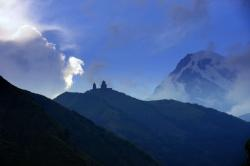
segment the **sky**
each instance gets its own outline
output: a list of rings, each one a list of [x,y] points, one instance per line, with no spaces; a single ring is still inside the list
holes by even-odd
[[[175,67],[179,60],[189,53],[201,50],[211,49],[225,56],[244,51],[250,44],[250,2],[246,0],[132,0],[108,0],[104,1],[90,0],[45,0],[41,1],[33,0],[0,0],[0,74],[12,83],[20,87],[52,98],[65,91],[71,91],[84,92],[92,87],[93,82],[100,84],[102,80],[107,80],[108,86],[140,99],[147,99],[156,87]]]

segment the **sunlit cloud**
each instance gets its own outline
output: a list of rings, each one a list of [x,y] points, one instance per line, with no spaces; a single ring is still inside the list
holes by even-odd
[[[10,39],[12,40],[21,42],[34,39],[37,38],[42,37],[41,31],[40,33],[37,28],[29,25],[24,25],[20,27],[19,27],[17,31],[16,32],[12,34]]]
[[[32,21],[31,20],[28,15],[28,8],[30,4],[30,1],[28,0],[22,0],[24,1],[16,0],[0,0],[0,40],[8,40],[21,26],[28,25],[34,25],[36,24]]]
[[[30,0],[0,0],[0,49],[1,53],[0,58],[0,75],[2,75],[10,81],[22,88],[30,90],[34,92],[43,94],[49,97],[54,97],[65,90],[67,90],[73,85],[73,77],[79,75],[83,75],[83,61],[72,56],[68,56],[57,48],[56,44],[51,42],[43,35],[43,31],[56,30],[64,32],[69,31],[58,25],[49,25],[41,24],[33,19],[37,16],[33,13],[30,13],[32,5],[37,2]]]
[[[68,61],[67,67],[65,69],[64,74],[64,78],[66,85],[66,89],[68,89],[72,86],[73,82],[73,76],[78,75],[82,75],[84,71],[83,70],[82,65],[83,67],[84,63],[83,61],[79,59],[74,57],[70,57]]]

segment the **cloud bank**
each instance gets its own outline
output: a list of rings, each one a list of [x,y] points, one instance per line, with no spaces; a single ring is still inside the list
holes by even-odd
[[[82,70],[83,61],[74,57],[70,57],[67,59],[63,53],[56,49],[55,45],[49,42],[34,27],[26,26],[20,28],[12,37],[9,41],[0,41],[0,50],[1,54],[0,59],[0,74],[6,78],[20,87],[30,90],[37,93],[43,94],[49,97],[52,97],[71,87],[73,83],[73,76],[83,74],[83,68]]]
[[[83,75],[83,61],[75,57],[66,55],[62,51],[58,49],[54,43],[50,43],[43,35],[42,30],[45,26],[47,31],[51,26],[39,24],[30,17],[33,14],[28,12],[31,4],[36,2],[29,0],[20,1],[16,0],[0,0],[0,70],[0,74],[14,84],[21,88],[45,95],[48,97],[54,97],[65,90],[68,90],[73,84],[73,77],[79,75]]]

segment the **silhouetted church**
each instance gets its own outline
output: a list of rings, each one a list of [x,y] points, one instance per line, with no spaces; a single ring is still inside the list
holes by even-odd
[[[92,89],[95,90],[97,89],[96,84],[94,82],[93,87]]]
[[[107,85],[105,81],[102,81],[102,83],[100,89],[104,90],[105,89],[113,89],[111,88],[107,88]],[[97,90],[98,89],[96,85],[96,83],[94,83],[93,86],[92,90]]]
[[[102,81],[101,88],[102,89],[107,89],[107,85],[105,81]]]

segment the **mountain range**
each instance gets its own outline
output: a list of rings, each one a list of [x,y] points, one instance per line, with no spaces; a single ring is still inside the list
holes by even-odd
[[[194,104],[185,103],[171,100],[142,101],[108,88],[102,88],[88,91],[84,93],[76,93],[66,92],[54,99],[55,101],[87,118],[91,120],[97,125],[103,127],[108,130],[129,141],[152,156],[162,165],[179,166],[179,165],[194,166],[223,166],[221,165],[232,166],[239,165],[243,162],[245,157],[244,146],[245,142],[250,136],[250,125],[242,120],[222,112],[217,111],[213,109]]]
[[[0,166],[16,165],[37,166],[50,166],[54,165],[67,166],[89,166],[102,165],[106,166],[115,165],[123,166],[140,165],[151,166],[158,165],[157,162],[148,155],[127,141],[116,136],[112,133],[102,128],[95,125],[94,123],[80,115],[75,111],[69,110],[55,102],[43,96],[19,89],[12,85],[0,76]]]

